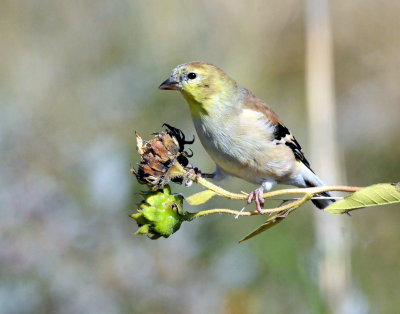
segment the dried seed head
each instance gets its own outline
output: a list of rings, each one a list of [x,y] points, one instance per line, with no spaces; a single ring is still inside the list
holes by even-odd
[[[137,172],[133,167],[131,171],[136,177],[140,184],[146,184],[153,190],[157,190],[171,180],[178,183],[182,183],[181,175],[183,167],[188,164],[188,157],[192,157],[188,153],[184,151],[184,144],[193,144],[194,140],[190,141],[186,141],[182,131],[167,124],[163,124],[169,128],[160,133],[156,133],[154,137],[149,141],[145,141],[136,133],[137,149],[141,157]]]

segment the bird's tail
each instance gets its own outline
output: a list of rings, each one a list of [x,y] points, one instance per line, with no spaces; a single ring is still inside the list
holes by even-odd
[[[321,179],[310,170],[311,171],[308,171],[304,178],[305,183],[306,187],[316,187],[325,185]],[[316,207],[320,209],[323,209],[331,204],[336,201],[333,199],[313,199],[311,200]],[[328,192],[322,192],[324,193],[317,194],[313,197],[332,197],[332,195]]]
[[[311,200],[316,207],[320,209],[323,209],[333,203],[335,201],[332,199],[313,199]],[[320,194],[316,194],[315,197],[323,196],[324,197],[332,197],[332,195],[331,194],[327,192],[324,192]]]

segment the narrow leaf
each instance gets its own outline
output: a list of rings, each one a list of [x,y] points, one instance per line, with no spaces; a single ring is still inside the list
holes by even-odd
[[[184,199],[191,205],[198,205],[202,204],[206,202],[213,197],[216,193],[210,190],[204,190],[204,191],[197,193],[194,194]]]
[[[325,208],[325,211],[334,214],[343,214],[356,209],[367,207],[385,205],[396,203],[400,203],[400,183],[384,183],[382,184],[376,184],[362,189],[356,192],[346,196],[344,199],[335,202]]]
[[[285,218],[287,217],[287,215],[280,213],[270,217],[268,220],[259,227],[249,234],[239,241],[239,243],[240,243],[249,239],[271,228],[280,222]]]

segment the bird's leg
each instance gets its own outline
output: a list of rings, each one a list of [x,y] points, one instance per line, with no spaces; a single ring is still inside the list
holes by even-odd
[[[262,196],[263,194],[264,188],[265,187],[261,186],[260,187],[250,193],[248,197],[247,203],[250,204],[253,200],[254,198],[254,203],[255,201],[257,211],[261,214],[262,212],[262,208],[264,205],[264,200]]]
[[[264,181],[260,187],[250,193],[247,201],[249,205],[252,202],[253,198],[256,205],[256,207],[257,211],[261,214],[262,213],[262,209],[264,205],[264,200],[263,195],[264,189],[268,191],[272,188],[275,183],[276,185],[276,181],[272,180],[266,180],[268,181]]]
[[[182,179],[185,180],[186,178],[185,184],[186,187],[188,187],[192,185],[193,181],[191,178],[187,178],[189,176],[195,173],[195,172],[194,168],[192,168],[187,171],[187,172],[182,175]]]
[[[215,173],[201,173],[200,176],[204,178],[213,178],[215,177]]]

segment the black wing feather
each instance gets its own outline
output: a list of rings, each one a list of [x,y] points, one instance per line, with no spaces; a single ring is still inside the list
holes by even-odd
[[[277,145],[282,144],[284,144],[290,148],[294,154],[296,159],[300,161],[312,171],[312,170],[308,161],[305,157],[301,147],[300,145],[288,129],[283,125],[278,123],[275,127],[274,134],[274,139]],[[290,139],[291,140],[289,140],[284,139],[289,135]]]

